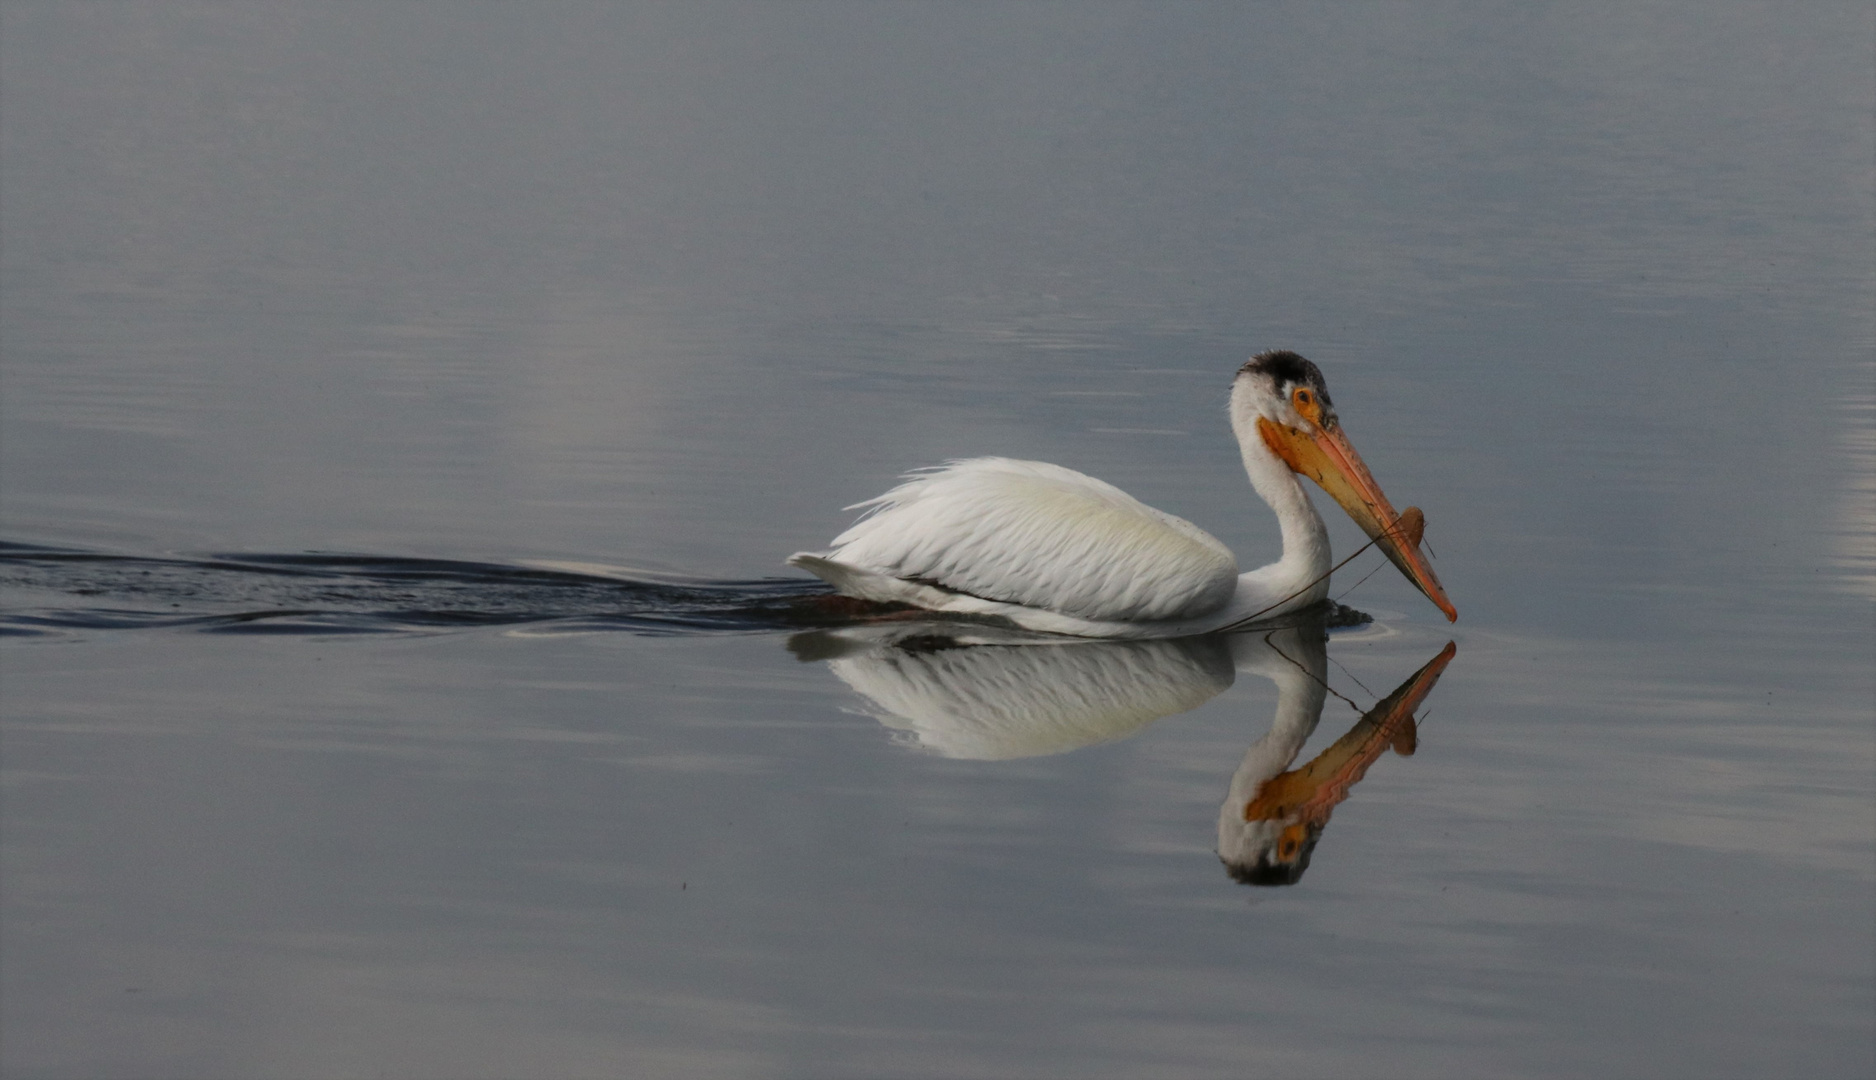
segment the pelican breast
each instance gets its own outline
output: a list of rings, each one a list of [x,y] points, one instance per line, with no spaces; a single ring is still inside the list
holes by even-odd
[[[853,508],[869,508],[870,514],[838,537],[829,558],[960,593],[1096,620],[1149,621],[1198,617],[1223,608],[1238,585],[1235,557],[1220,541],[1185,520],[1151,508],[1110,484],[1055,464],[980,457],[915,475],[887,493]]]

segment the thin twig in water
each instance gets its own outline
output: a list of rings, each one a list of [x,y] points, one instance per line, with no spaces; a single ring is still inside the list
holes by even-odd
[[[1339,602],[1351,593],[1382,568],[1379,565],[1334,599]]]
[[[1275,644],[1273,640],[1275,631],[1265,636],[1265,643],[1281,657],[1318,683],[1329,693],[1349,704],[1351,708],[1359,714],[1366,713],[1355,701],[1336,691],[1324,680],[1318,678],[1297,660],[1289,656]]]
[[[1331,568],[1282,599],[1253,614],[1221,628],[1220,632],[1228,632],[1255,622],[1261,616],[1287,603],[1306,592],[1376,544],[1381,537],[1377,535]],[[1381,535],[1390,535],[1406,516],[1407,511],[1402,511],[1383,527]],[[1409,506],[1409,510],[1417,509]]]
[[[1339,668],[1366,693],[1371,697],[1380,698],[1375,693],[1350,672],[1348,668],[1331,656],[1327,658]]]

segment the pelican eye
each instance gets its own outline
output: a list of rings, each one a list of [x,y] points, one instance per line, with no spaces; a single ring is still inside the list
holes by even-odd
[[[1317,400],[1312,391],[1307,388],[1299,387],[1292,392],[1292,402],[1299,413],[1312,420],[1317,419]]]

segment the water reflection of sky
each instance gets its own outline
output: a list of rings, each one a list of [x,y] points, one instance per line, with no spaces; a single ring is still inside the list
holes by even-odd
[[[1322,364],[1347,426],[1390,493],[1425,508],[1440,574],[1465,617],[1411,761],[1369,770],[1295,889],[1247,892],[1218,870],[1217,820],[1231,777],[1281,706],[1270,681],[1242,678],[1130,737],[1051,756],[982,761],[907,752],[826,665],[796,663],[776,635],[660,638],[552,629],[327,637],[101,632],[12,645],[5,657],[6,872],[1,1056],[19,1074],[1235,1075],[1283,1066],[1306,1075],[1861,1075],[1872,1068],[1870,550],[1871,25],[1865,6],[1123,8],[790,5],[564,8],[394,5],[266,8],[11,5],[0,40],[1,493],[5,538],[138,554],[330,550],[429,558],[551,560],[748,579],[825,540],[904,468],[985,452],[1066,463],[1205,526],[1253,564],[1277,532],[1244,483],[1222,414],[1228,375],[1253,350],[1289,345]],[[1408,586],[1384,571],[1347,599],[1379,616],[1376,631],[1331,639],[1327,682],[1369,708],[1446,642]],[[1317,760],[1360,715],[1337,701],[1290,765]]]

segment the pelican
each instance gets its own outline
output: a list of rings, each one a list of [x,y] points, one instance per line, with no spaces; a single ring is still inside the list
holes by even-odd
[[[1230,417],[1250,483],[1280,519],[1283,552],[1277,561],[1240,575],[1231,550],[1192,523],[1147,506],[1108,483],[1058,465],[993,457],[963,460],[909,474],[899,486],[847,509],[867,512],[823,553],[795,553],[787,562],[827,580],[842,594],[952,615],[1001,618],[1031,631],[1099,638],[1161,638],[1212,632],[1289,614],[1326,598],[1331,559],[1327,530],[1297,476],[1307,476],[1334,498],[1404,575],[1452,621],[1456,611],[1419,547],[1421,516],[1416,509],[1396,513],[1343,431],[1318,367],[1294,352],[1279,350],[1256,355],[1239,369],[1231,390]]]

